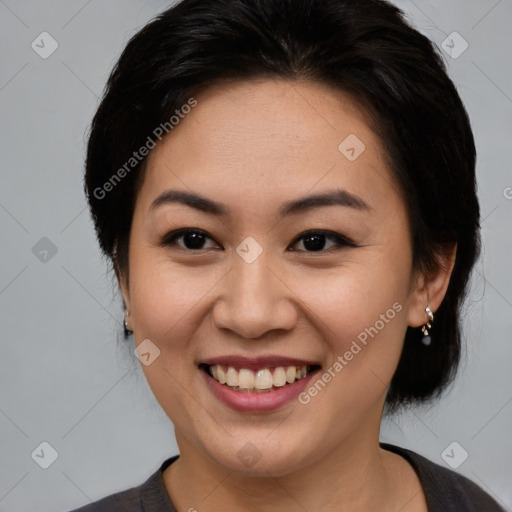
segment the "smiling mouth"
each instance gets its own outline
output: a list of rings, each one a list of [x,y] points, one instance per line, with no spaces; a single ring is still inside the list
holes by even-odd
[[[266,367],[256,370],[245,368],[236,368],[232,366],[227,366],[219,364],[199,364],[200,368],[216,381],[235,391],[246,393],[267,393],[279,390],[294,383],[304,378],[321,367],[317,365],[287,366]]]

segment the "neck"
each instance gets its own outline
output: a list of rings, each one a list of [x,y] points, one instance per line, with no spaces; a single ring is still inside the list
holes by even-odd
[[[326,511],[349,511],[387,510],[382,504],[391,505],[396,501],[396,455],[379,448],[378,430],[370,433],[359,431],[322,457],[312,458],[298,469],[285,475],[276,476],[267,471],[265,476],[249,476],[229,469],[220,465],[176,431],[176,436],[180,450],[180,458],[164,472],[164,481],[168,492],[177,510],[204,510],[215,511],[236,510],[240,512],[259,512],[319,510]]]

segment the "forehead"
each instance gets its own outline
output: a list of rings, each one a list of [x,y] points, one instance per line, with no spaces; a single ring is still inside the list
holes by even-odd
[[[295,197],[317,189],[339,187],[364,193],[369,197],[390,193],[386,188],[395,188],[392,177],[387,167],[382,141],[371,129],[369,116],[348,96],[321,83],[261,80],[256,81],[217,85],[203,91],[195,97],[197,104],[179,123],[167,137],[150,153],[140,199],[149,207],[149,201],[166,188],[190,189],[210,197],[226,197],[228,202],[250,198],[256,202],[261,195],[281,203],[284,197]]]

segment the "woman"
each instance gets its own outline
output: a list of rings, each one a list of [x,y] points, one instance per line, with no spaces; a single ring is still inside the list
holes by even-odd
[[[152,392],[174,425],[180,456],[168,459],[144,484],[83,507],[79,511],[282,511],[499,511],[499,505],[477,485],[409,450],[378,442],[381,416],[408,405],[438,398],[455,374],[460,354],[460,308],[479,248],[479,207],[475,191],[475,148],[469,120],[458,95],[430,41],[406,24],[398,9],[381,0],[325,0],[185,0],[159,16],[131,39],[114,70],[90,132],[85,186],[101,249],[110,258],[124,299],[126,336],[133,342]]]

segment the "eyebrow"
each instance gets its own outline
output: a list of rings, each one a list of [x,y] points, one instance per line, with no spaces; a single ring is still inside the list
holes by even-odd
[[[362,211],[369,211],[373,209],[360,197],[345,190],[339,189],[328,192],[306,196],[301,198],[284,203],[278,210],[281,216],[297,215],[320,207],[335,206],[342,206],[351,208]],[[168,189],[161,194],[151,203],[150,212],[158,208],[163,205],[175,203],[185,205],[207,214],[220,217],[229,215],[229,211],[227,207],[221,203],[197,194],[181,190]]]

